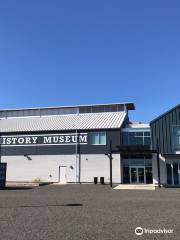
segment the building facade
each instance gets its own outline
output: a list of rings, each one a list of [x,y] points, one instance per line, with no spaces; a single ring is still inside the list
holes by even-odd
[[[149,125],[138,122],[132,122],[129,118],[129,111],[135,110],[134,103],[116,103],[114,104],[92,105],[61,107],[27,109],[5,110],[0,110],[0,130],[1,138],[0,151],[1,161],[7,163],[7,181],[26,182],[40,181],[45,182],[68,183],[92,183],[97,176],[98,180],[103,176],[105,183],[110,183],[110,160],[108,155],[112,150],[112,179],[113,183],[129,184],[159,184],[179,184],[180,182],[179,172],[180,170],[179,156],[180,152],[179,141],[180,137],[179,106],[161,116],[150,123],[151,127]],[[158,156],[160,156],[160,162],[158,167]]]
[[[167,112],[161,115],[150,123],[152,135],[152,148],[156,149],[159,151],[160,155],[160,183],[163,185],[180,185],[180,105],[177,105],[177,106],[173,108]]]
[[[123,104],[112,104],[102,105],[80,106],[34,109],[0,110],[1,154],[1,162],[7,162],[7,181],[17,181],[30,182],[34,181],[57,182],[63,183],[66,182],[72,183],[87,182],[93,182],[94,177],[104,177],[105,182],[109,182],[109,158],[105,155],[108,151],[108,143],[112,139],[112,147],[115,148],[120,144],[120,130],[123,124],[128,118],[128,111],[135,108],[132,103],[127,103]],[[121,167],[120,154],[113,154],[113,182],[121,183]]]
[[[121,183],[128,184],[149,184],[156,183],[156,172],[152,170],[156,168],[156,159],[151,149],[151,134],[150,129],[148,124],[137,123],[126,123],[121,130],[121,144],[119,148],[120,152],[122,168],[122,173],[123,175]]]

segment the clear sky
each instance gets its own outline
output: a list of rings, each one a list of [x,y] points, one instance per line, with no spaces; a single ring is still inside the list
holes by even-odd
[[[135,102],[136,110],[130,116],[135,120],[149,121],[180,102],[180,0],[153,0],[149,1],[141,0],[92,0],[88,1],[82,0],[0,0],[0,108],[40,107],[66,105],[120,102]]]

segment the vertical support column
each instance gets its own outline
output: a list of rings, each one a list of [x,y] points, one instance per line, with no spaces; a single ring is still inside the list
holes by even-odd
[[[1,146],[1,139],[2,141],[1,137],[1,133],[0,135],[0,162],[1,164],[2,156],[2,152],[1,149],[2,151]]]
[[[160,172],[160,164],[159,151],[159,145],[157,140],[157,163],[158,177],[158,187],[161,187]]]
[[[78,162],[78,132],[76,129],[76,147],[75,151],[76,161],[76,183],[78,183],[79,174],[78,173],[78,167],[79,169]]]
[[[79,133],[77,129],[76,132],[76,182],[80,183],[81,181],[81,155],[80,150],[79,137]]]
[[[110,164],[110,185],[112,189],[112,142],[110,139],[110,152],[109,156]]]
[[[109,159],[109,165],[110,163],[109,167],[110,166],[109,170],[110,172],[109,171],[110,181],[110,187],[112,187],[112,158],[113,160],[112,155],[112,151],[113,153],[112,148],[112,142],[110,139],[109,144],[109,146],[108,153],[105,153],[105,154]]]

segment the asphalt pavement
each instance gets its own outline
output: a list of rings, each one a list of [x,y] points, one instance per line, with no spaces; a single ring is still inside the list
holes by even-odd
[[[114,190],[106,185],[76,184],[69,185],[53,186],[53,185],[31,188],[11,188],[4,190],[0,190],[0,239],[5,240],[78,240],[84,239],[93,240],[147,239],[180,239],[180,188],[164,188],[153,191],[137,190]],[[141,226],[140,234],[144,231],[142,235],[136,235],[134,229]],[[161,233],[166,230],[170,233]]]

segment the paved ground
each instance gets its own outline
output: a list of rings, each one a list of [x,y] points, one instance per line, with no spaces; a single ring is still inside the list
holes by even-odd
[[[162,189],[154,191],[134,190],[111,190],[109,186],[93,185],[67,185],[63,186],[49,186],[37,187],[33,189],[6,190],[0,191],[0,239],[5,240],[40,240],[52,240],[56,239],[61,240],[79,240],[84,239],[95,240],[146,239],[180,239],[180,189]],[[173,234],[144,234],[141,236],[135,236],[134,229],[139,226],[144,228],[155,229],[163,228],[175,230]],[[77,203],[81,206],[70,206]]]

